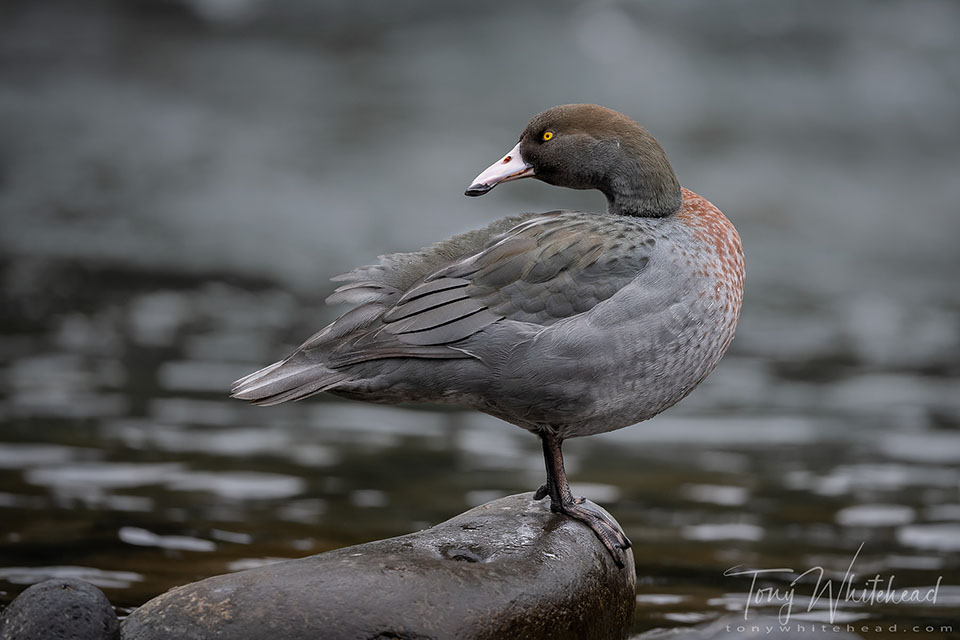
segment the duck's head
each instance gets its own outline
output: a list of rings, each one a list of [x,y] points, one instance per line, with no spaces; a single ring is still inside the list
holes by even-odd
[[[530,177],[555,185],[578,189],[598,189],[606,195],[611,213],[640,216],[659,217],[673,214],[681,205],[680,186],[662,148],[650,133],[629,117],[605,107],[589,104],[573,104],[554,107],[534,116],[524,130],[517,145],[506,155],[481,173],[464,193],[469,196],[483,195],[500,183]]]

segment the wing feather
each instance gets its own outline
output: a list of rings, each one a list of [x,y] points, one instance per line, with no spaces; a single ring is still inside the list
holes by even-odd
[[[303,346],[314,348],[327,347],[326,362],[333,367],[388,357],[472,357],[456,345],[492,324],[505,320],[547,326],[593,308],[636,278],[647,266],[650,246],[639,241],[625,248],[619,239],[629,234],[635,238],[638,224],[622,217],[570,212],[556,212],[527,218],[460,255],[436,264],[402,288],[392,285],[400,280],[387,277],[383,272],[398,263],[410,263],[412,254],[397,254],[383,258],[382,266],[361,267],[342,279],[358,278],[338,288],[331,297],[332,301],[360,300],[361,306],[342,317]]]

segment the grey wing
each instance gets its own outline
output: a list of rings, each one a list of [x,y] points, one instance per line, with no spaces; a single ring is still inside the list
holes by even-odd
[[[344,300],[362,303],[311,340],[334,344],[326,357],[327,365],[335,367],[368,360],[393,357],[442,358],[471,357],[456,345],[492,324],[505,320],[544,326],[589,310],[627,285],[645,269],[648,260],[647,245],[635,242],[627,243],[616,227],[631,224],[600,216],[576,215],[559,213],[532,217],[490,240],[482,249],[453,260],[425,275],[403,291],[368,278],[342,287],[330,297],[335,301]]]

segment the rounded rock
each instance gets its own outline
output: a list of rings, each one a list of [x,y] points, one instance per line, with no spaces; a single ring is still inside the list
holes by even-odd
[[[227,637],[237,640],[259,640],[272,637],[288,640],[343,639],[478,640],[516,638],[553,640],[626,638],[635,602],[635,576],[632,552],[625,552],[626,566],[620,569],[590,528],[577,521],[551,512],[546,501],[534,501],[529,493],[502,498],[473,509],[425,531],[349,547],[309,557],[212,578],[175,589],[150,601],[123,621],[123,640],[202,640]]]
[[[50,579],[32,586],[25,590],[9,605],[0,618],[0,640],[115,640],[119,638],[119,622],[106,596],[96,587],[84,581],[73,579]]]

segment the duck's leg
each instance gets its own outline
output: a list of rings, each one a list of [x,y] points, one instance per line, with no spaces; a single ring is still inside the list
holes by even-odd
[[[619,568],[624,566],[622,550],[629,548],[633,545],[615,522],[582,498],[575,498],[572,494],[565,473],[561,448],[563,438],[548,432],[542,432],[540,436],[542,441],[547,477],[547,482],[537,490],[534,497],[539,500],[547,496],[551,498],[551,511],[558,513],[562,513],[582,522],[591,528],[611,554]]]

